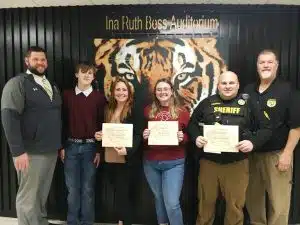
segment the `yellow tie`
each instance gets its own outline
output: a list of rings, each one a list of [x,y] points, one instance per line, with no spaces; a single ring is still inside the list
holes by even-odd
[[[52,101],[53,93],[51,86],[49,82],[46,78],[43,78],[42,81],[44,90],[46,91]]]

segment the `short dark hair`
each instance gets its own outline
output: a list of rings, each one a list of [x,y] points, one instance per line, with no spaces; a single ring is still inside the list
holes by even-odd
[[[264,50],[260,51],[257,57],[257,59],[260,55],[269,54],[274,54],[276,61],[278,61],[278,55],[276,50],[272,49],[262,49]]]
[[[29,47],[25,55],[25,57],[29,57],[30,56],[32,52],[42,52],[46,54],[45,48],[44,50],[42,47],[36,46],[32,46],[30,47]]]
[[[96,73],[97,69],[93,64],[86,62],[81,62],[77,64],[75,68],[75,73],[79,73],[79,71],[83,71],[81,72],[85,73],[90,70],[92,70],[94,74]]]

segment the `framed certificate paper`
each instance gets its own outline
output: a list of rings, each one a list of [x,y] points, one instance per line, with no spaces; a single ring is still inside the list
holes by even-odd
[[[148,140],[148,145],[178,145],[178,135],[177,137],[178,129],[178,121],[149,121],[148,124],[148,129],[150,130],[150,134]]]
[[[238,152],[238,150],[236,147],[239,141],[239,128],[238,126],[228,125],[204,125],[203,128],[204,128],[203,132],[204,134],[203,136],[207,139],[207,143],[204,147],[204,152],[216,153],[227,152]]]
[[[103,123],[102,130],[103,134],[102,139],[102,147],[132,147],[133,139],[133,124],[112,123]]]

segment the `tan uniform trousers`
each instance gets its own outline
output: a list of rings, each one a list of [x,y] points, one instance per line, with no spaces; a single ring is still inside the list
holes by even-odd
[[[252,154],[249,158],[249,165],[250,171],[249,184],[247,192],[246,206],[250,217],[251,225],[287,225],[288,223],[292,183],[292,166],[287,172],[280,172],[277,167],[280,151],[275,151],[277,152],[261,153]],[[268,212],[266,212],[266,193],[268,196]]]
[[[198,181],[198,193],[199,205],[196,225],[212,225],[215,217],[215,205],[220,192],[221,192],[226,202],[226,210],[224,222],[224,225],[243,225],[244,216],[243,213],[243,208],[245,204],[246,193],[249,177],[249,170],[248,159],[227,164],[220,164],[204,159],[200,160],[200,169]]]

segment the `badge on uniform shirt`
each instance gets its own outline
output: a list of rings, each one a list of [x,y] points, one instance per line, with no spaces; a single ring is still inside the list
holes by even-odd
[[[244,100],[248,100],[249,98],[249,94],[245,93],[244,94],[243,92],[242,97]]]
[[[271,108],[276,106],[276,99],[268,99],[267,104],[267,106]]]
[[[244,99],[239,99],[238,102],[238,104],[242,106],[246,104],[244,103],[246,103]]]

